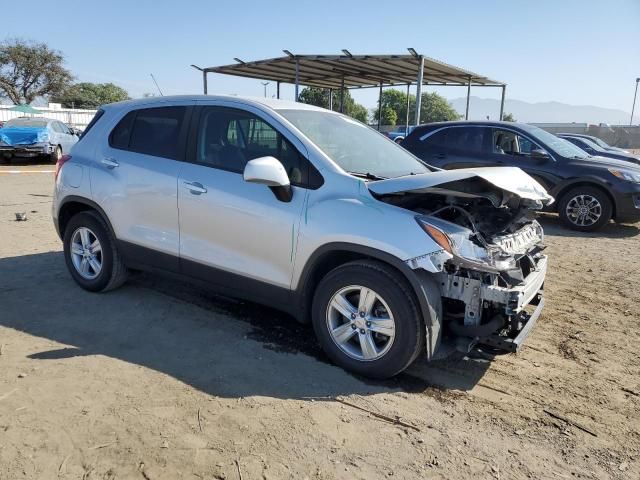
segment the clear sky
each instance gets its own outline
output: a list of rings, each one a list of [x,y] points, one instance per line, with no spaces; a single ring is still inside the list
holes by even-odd
[[[594,105],[630,111],[636,77],[640,77],[640,0],[547,0],[355,1],[351,0],[281,1],[127,0],[91,1],[64,0],[58,2],[30,0],[3,2],[0,38],[15,37],[43,41],[64,53],[68,67],[79,81],[113,82],[127,89],[133,97],[156,90],[149,75],[152,71],[165,94],[201,93],[201,75],[188,65],[214,66],[233,62],[233,57],[249,60],[280,56],[283,48],[299,54],[339,53],[343,47],[355,54],[374,53],[405,53],[408,46],[423,54],[507,83],[507,97],[533,102],[553,100],[576,105]],[[209,93],[262,95],[263,88],[259,81],[210,75]],[[376,91],[358,91],[353,96],[368,107],[375,105]],[[464,88],[452,87],[436,90],[451,99],[466,95]],[[475,88],[471,95],[498,99],[499,89]],[[293,97],[293,88],[282,88],[283,96]],[[275,94],[275,86],[269,85],[269,95]]]

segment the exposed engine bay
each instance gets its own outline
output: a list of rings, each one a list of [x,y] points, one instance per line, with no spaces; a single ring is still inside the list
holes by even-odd
[[[510,351],[515,351],[531,329],[542,306],[542,288],[546,272],[547,258],[542,253],[544,249],[542,228],[535,219],[535,212],[553,200],[522,197],[513,192],[498,188],[482,178],[475,177],[419,189],[377,196],[379,200],[413,211],[420,226],[442,247],[447,258],[437,265],[440,269],[434,273],[441,291],[444,324],[446,331],[456,336]],[[528,313],[525,308],[531,304],[535,310],[533,314]],[[412,262],[412,268],[419,267],[419,262]]]

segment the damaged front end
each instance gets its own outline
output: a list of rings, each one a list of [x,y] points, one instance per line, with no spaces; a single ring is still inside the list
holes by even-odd
[[[442,327],[457,338],[457,345],[467,351],[477,343],[512,352],[516,351],[531,331],[543,307],[543,288],[547,267],[547,258],[544,254],[544,236],[542,228],[534,218],[535,212],[554,201],[539,184],[519,169],[483,169],[446,172],[435,172],[446,181],[419,185],[411,178],[411,189],[404,190],[396,186],[384,193],[376,193],[380,200],[415,212],[418,224],[442,250],[407,260],[412,269],[421,269],[431,272],[439,287],[442,300]],[[502,170],[503,175],[496,180],[496,170]],[[489,175],[482,174],[490,170]]]

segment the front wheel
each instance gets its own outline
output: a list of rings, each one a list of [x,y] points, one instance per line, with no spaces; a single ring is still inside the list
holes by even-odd
[[[404,279],[394,270],[384,264],[372,261],[355,261],[335,268],[322,279],[315,292],[312,309],[312,320],[316,335],[324,351],[334,363],[352,372],[373,378],[387,378],[395,375],[409,366],[424,348],[425,328],[413,294]]]
[[[565,193],[560,199],[558,203],[558,210],[560,218],[569,228],[579,231],[593,231],[601,228],[608,223],[612,216],[613,210],[612,202],[605,192],[598,188],[589,186],[580,186],[572,189]]]

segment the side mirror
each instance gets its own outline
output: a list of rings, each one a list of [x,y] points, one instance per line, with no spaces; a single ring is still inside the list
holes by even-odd
[[[543,160],[547,160],[550,159],[550,156],[545,150],[541,149],[532,149],[530,153],[531,157],[537,159]]]
[[[267,156],[251,160],[246,165],[243,173],[243,177],[246,182],[261,184],[268,186],[273,192],[278,199],[284,202],[288,202],[291,200],[293,193],[288,176],[285,169],[279,160],[271,156]]]

